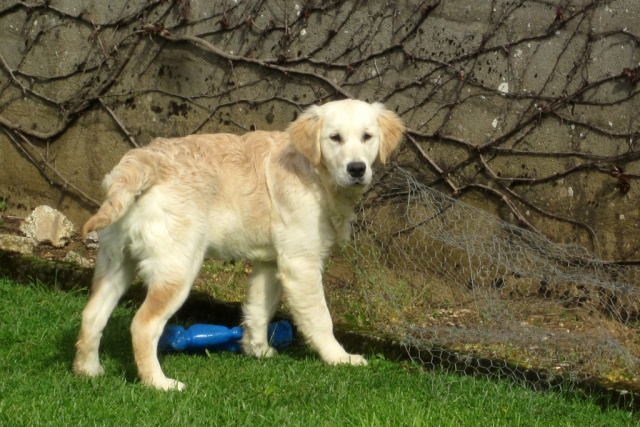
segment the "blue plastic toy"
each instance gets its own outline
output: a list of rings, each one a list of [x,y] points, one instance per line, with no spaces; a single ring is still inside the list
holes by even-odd
[[[186,329],[181,326],[166,326],[158,344],[159,352],[166,353],[184,351],[196,353],[203,352],[229,351],[240,353],[241,349],[239,342],[243,334],[243,330],[241,326],[230,328],[218,325],[195,324]],[[268,329],[268,343],[279,351],[291,344],[293,334],[291,325],[286,321],[280,321],[269,324]]]

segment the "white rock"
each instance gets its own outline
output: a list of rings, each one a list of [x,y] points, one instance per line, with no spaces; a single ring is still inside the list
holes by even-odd
[[[21,231],[28,237],[35,239],[37,243],[48,243],[55,247],[62,247],[68,243],[75,232],[75,227],[71,221],[58,211],[48,206],[42,205],[34,209],[34,210],[20,227]]]

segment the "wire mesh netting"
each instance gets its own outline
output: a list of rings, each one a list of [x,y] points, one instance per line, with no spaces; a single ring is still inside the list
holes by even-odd
[[[580,246],[553,243],[542,235],[528,231],[501,220],[490,214],[447,196],[418,182],[409,172],[397,167],[370,191],[359,212],[352,243],[345,251],[343,261],[332,261],[327,271],[327,283],[335,294],[330,302],[337,312],[346,313],[347,321],[399,340],[412,348],[423,362],[437,364],[444,362],[464,371],[520,371],[528,381],[551,384],[560,379],[578,381],[592,380],[626,390],[640,391],[640,292],[638,267],[615,265],[601,261]]]

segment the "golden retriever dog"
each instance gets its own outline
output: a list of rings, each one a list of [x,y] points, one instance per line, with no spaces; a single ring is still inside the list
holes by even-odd
[[[146,147],[130,150],[104,179],[106,200],[97,213],[84,224],[83,234],[99,229],[99,248],[91,295],[84,310],[73,369],[78,375],[95,376],[103,373],[98,353],[102,332],[113,310],[137,272],[147,285],[147,296],[132,321],[131,330],[135,360],[142,383],[162,390],[183,389],[185,385],[164,375],[157,356],[158,342],[167,321],[185,301],[205,256],[252,261],[252,270],[243,307],[243,334],[241,346],[245,354],[258,357],[271,356],[277,352],[267,342],[267,327],[279,304],[283,293],[299,332],[324,361],[330,364],[364,365],[367,361],[360,355],[348,354],[335,338],[322,284],[323,263],[335,243],[345,243],[349,237],[356,204],[371,182],[374,162],[384,163],[402,140],[405,128],[400,118],[379,103],[371,104],[355,100],[342,100],[311,107],[290,124],[286,132],[254,131],[240,136],[228,134],[193,135],[174,139],[156,139]]]

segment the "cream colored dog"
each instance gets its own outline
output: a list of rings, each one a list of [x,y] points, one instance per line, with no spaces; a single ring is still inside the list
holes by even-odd
[[[324,298],[321,274],[324,262],[334,244],[348,241],[355,205],[372,180],[372,166],[377,158],[383,165],[403,137],[404,125],[397,115],[385,109],[382,104],[343,100],[309,108],[283,132],[256,131],[239,136],[227,134],[195,135],[173,139],[156,139],[147,147],[130,151],[104,180],[106,200],[99,210],[84,226],[83,233],[99,230],[100,249],[97,256],[92,294],[83,313],[74,366],[76,374],[95,376],[103,373],[98,354],[102,332],[114,308],[138,271],[148,287],[146,298],[133,320],[131,329],[135,359],[142,382],[159,389],[184,389],[184,384],[165,376],[157,359],[157,344],[167,321],[185,301],[205,255],[228,259],[249,259],[254,263],[244,306],[244,333],[241,344],[245,354],[261,357],[276,354],[267,341],[267,326],[278,306],[283,290],[292,315],[302,335],[327,363],[367,364],[363,356],[348,354],[334,337],[332,321]]]

